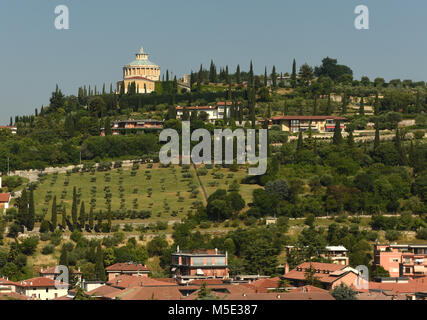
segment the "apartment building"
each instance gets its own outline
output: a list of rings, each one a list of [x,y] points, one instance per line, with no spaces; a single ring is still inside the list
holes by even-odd
[[[180,283],[184,283],[196,279],[223,278],[229,278],[228,258],[228,254],[219,252],[217,249],[211,250],[203,250],[181,251],[178,246],[177,252],[172,254],[171,260],[172,273],[177,278]]]
[[[281,130],[292,133],[296,133],[302,131],[306,131],[310,129],[314,132],[324,133],[325,132],[333,132],[337,121],[340,121],[340,126],[343,131],[345,127],[344,123],[347,119],[343,117],[333,116],[308,116],[296,115],[294,116],[278,116],[274,117],[269,120],[269,127],[276,125],[280,126]]]
[[[390,273],[390,277],[407,277],[412,278],[423,277],[427,275],[427,244],[374,244],[374,265],[381,266]]]

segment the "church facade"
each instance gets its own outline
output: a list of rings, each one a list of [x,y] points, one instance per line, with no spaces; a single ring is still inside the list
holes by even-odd
[[[143,48],[136,54],[136,59],[123,67],[123,80],[119,81],[117,85],[118,92],[121,92],[123,86],[124,93],[127,93],[130,89],[133,83],[135,84],[135,89],[136,93],[149,93],[155,91],[155,82],[160,80],[160,67],[154,63],[148,60],[148,54],[144,52]]]

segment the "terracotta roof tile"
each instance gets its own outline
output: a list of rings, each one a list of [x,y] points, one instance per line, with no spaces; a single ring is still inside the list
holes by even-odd
[[[148,272],[149,270],[145,265],[128,262],[129,263],[117,263],[106,268],[107,273],[108,272],[121,271],[146,271]]]

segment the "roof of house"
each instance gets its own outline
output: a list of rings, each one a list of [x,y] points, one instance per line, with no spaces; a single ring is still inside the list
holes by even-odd
[[[25,295],[21,294],[20,294],[16,292],[10,292],[6,293],[0,293],[0,300],[28,300],[31,298]]]
[[[172,286],[170,287],[132,287],[124,290],[118,294],[114,295],[114,297],[110,295],[109,297],[118,299],[123,300],[179,300],[183,298],[182,294],[179,290],[178,286]]]
[[[306,276],[305,275],[310,266],[317,272],[313,275],[320,281],[324,283],[331,283],[337,280],[349,272],[350,271],[345,270],[348,266],[330,263],[308,262],[304,262],[295,268],[284,275],[284,279],[297,280],[305,280]]]
[[[288,115],[286,116],[276,116],[271,118],[270,120],[329,120],[327,119],[336,120],[346,120],[346,118],[337,116],[331,116],[333,115],[328,116],[324,116],[320,115],[318,116],[306,115],[308,116],[302,115]]]
[[[369,290],[365,289],[356,290],[361,292],[365,292],[373,290],[378,291],[386,291],[391,292],[396,294],[403,293],[414,293],[418,292],[427,291],[427,277],[421,277],[423,278],[413,279],[410,280],[406,283],[389,283],[369,282]]]
[[[17,286],[22,287],[32,288],[33,287],[44,287],[42,288],[49,287],[54,287],[61,286],[68,287],[68,284],[63,282],[56,281],[49,278],[41,277],[35,277],[37,278],[33,278],[21,281],[22,282],[17,283]]]
[[[4,278],[0,278],[0,285],[11,285],[15,286],[20,285],[16,282],[14,282]]]
[[[258,293],[236,294],[230,294],[223,299],[227,300],[335,300],[332,295],[327,292],[281,292],[279,293]]]
[[[107,295],[116,294],[118,294],[124,290],[108,285],[104,285],[102,286],[97,288],[90,291],[86,292],[86,295],[90,296],[99,297],[103,297]]]
[[[9,202],[10,200],[10,195],[11,197],[10,193],[0,193],[0,202]]]
[[[270,290],[277,288],[280,280],[280,277],[276,277],[274,278],[264,279],[260,279],[252,282],[250,283],[245,283],[241,285],[251,288],[253,288],[255,292],[261,293],[265,293],[269,291]]]
[[[46,274],[55,274],[53,275],[61,274],[61,272],[59,272],[59,268],[57,271],[57,267],[59,266],[50,266],[52,267],[48,267],[45,269],[42,268],[40,272],[41,275]],[[73,274],[82,274],[82,272],[78,270],[73,270]]]
[[[106,268],[106,271],[109,272],[113,272],[117,271],[122,272],[142,271],[149,272],[149,269],[144,265],[131,262],[126,262],[128,263],[117,263]]]
[[[146,287],[155,286],[167,287],[172,286],[177,286],[177,282],[172,282],[160,281],[152,278],[146,277],[139,277],[128,275],[121,275],[107,282],[108,285],[113,286],[117,288],[142,287],[142,286]]]
[[[349,251],[343,246],[326,246],[326,248],[325,246],[326,250],[331,251]]]

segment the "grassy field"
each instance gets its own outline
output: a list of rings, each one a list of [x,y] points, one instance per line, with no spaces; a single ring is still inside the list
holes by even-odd
[[[126,210],[147,210],[152,212],[152,217],[156,217],[160,211],[162,220],[172,218],[173,212],[178,212],[174,219],[182,217],[192,205],[194,201],[203,201],[201,191],[192,197],[189,185],[199,188],[194,172],[192,177],[185,177],[181,167],[160,168],[157,164],[150,168],[146,165],[140,165],[139,169],[135,170],[119,168],[104,172],[91,172],[49,175],[42,178],[38,187],[35,192],[35,203],[37,211],[46,212],[49,218],[54,195],[56,195],[58,204],[63,202],[69,215],[72,205],[73,187],[76,187],[81,201],[85,202],[86,211],[89,210],[91,199],[96,199],[95,210],[107,210],[105,195],[109,191],[111,195],[111,208],[114,212],[122,207]],[[124,207],[120,205],[124,198]]]
[[[36,212],[45,214],[46,219],[50,218],[54,195],[58,205],[62,203],[66,207],[67,215],[71,214],[73,187],[75,186],[80,200],[85,202],[86,211],[89,211],[90,204],[94,203],[95,211],[102,210],[107,210],[106,193],[111,193],[111,207],[112,211],[122,210],[151,211],[151,217],[143,222],[148,222],[178,220],[184,218],[195,202],[205,201],[203,192],[193,167],[187,170],[179,166],[164,168],[156,164],[152,166],[145,164],[140,166],[136,171],[129,168],[121,168],[100,172],[96,171],[80,173],[52,174],[40,178],[39,184],[34,193]],[[233,172],[224,168],[217,168],[209,169],[206,175],[200,177],[208,196],[218,188],[228,189],[230,184],[235,180],[239,181],[247,175],[247,169],[242,167],[239,171]],[[252,201],[252,191],[257,187],[253,185],[240,185],[240,193],[247,203]]]

